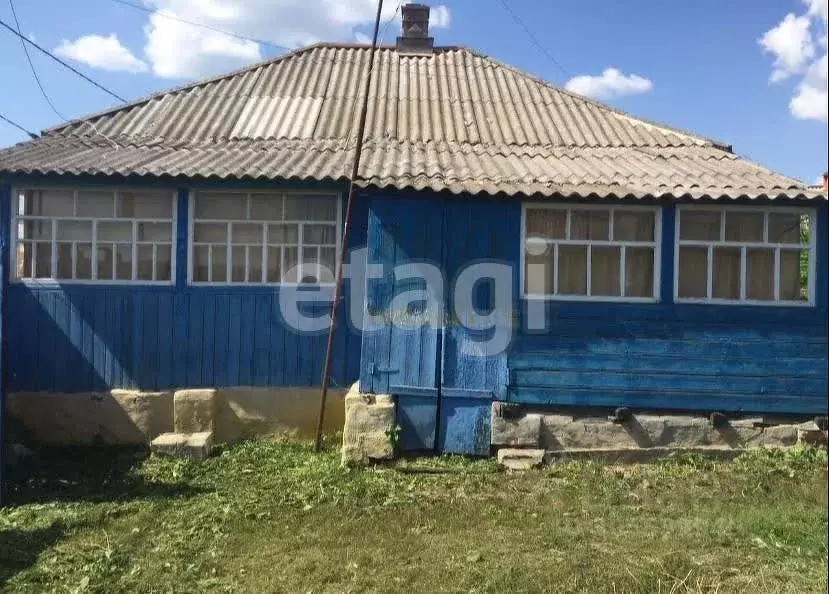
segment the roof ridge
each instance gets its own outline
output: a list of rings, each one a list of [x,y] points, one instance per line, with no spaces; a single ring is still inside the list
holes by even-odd
[[[499,67],[506,68],[512,72],[570,97],[623,117],[631,119],[642,123],[705,142],[718,149],[733,153],[733,146],[723,141],[693,133],[687,130],[638,116],[586,96],[576,93],[542,78],[524,71],[517,67],[493,57],[473,48],[461,47],[466,51]]]
[[[324,42],[319,42],[278,55],[268,58],[229,72],[188,83],[153,93],[132,101],[64,122],[58,125],[43,130],[43,134],[54,132],[72,125],[84,123],[108,115],[112,113],[144,104],[163,96],[179,93],[243,74],[296,56],[321,47],[331,47],[337,45]]]
[[[126,109],[147,103],[160,97],[179,93],[243,74],[285,60],[289,59],[310,51],[321,48],[346,49],[372,49],[372,45],[368,44],[329,42],[318,42],[244,66],[235,70],[184,84],[147,95],[122,104],[66,121],[43,130],[42,134],[52,133],[73,125],[80,124]],[[458,46],[437,46],[433,49],[442,51],[465,50],[470,48]],[[376,47],[377,50],[396,50],[396,45],[381,44]]]

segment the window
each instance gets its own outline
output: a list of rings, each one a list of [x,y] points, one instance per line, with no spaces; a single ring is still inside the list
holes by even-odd
[[[764,209],[749,207],[738,208],[708,207],[679,207],[678,212],[677,274],[674,293],[679,300],[733,303],[811,303],[810,297],[814,241],[809,232],[813,227],[811,213],[806,210],[776,208]]]
[[[527,205],[524,210],[524,293],[529,296],[606,300],[630,300],[651,301],[655,299],[658,275],[656,264],[659,229],[658,209],[646,207],[603,207],[581,206],[568,207]]]
[[[329,194],[203,192],[195,196],[193,212],[192,279],[193,283],[223,283],[264,284],[296,283],[333,284],[339,240],[339,197]]]
[[[162,191],[81,189],[23,189],[15,192],[15,210],[13,218],[15,264],[12,269],[17,280],[52,279],[62,282],[85,281],[114,282],[171,282],[173,262],[173,231],[174,193]]]

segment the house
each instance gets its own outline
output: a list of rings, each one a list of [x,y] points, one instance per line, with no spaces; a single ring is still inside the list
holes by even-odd
[[[518,403],[546,411],[634,409],[727,414],[826,415],[829,214],[825,193],[739,157],[728,144],[649,121],[562,89],[468,48],[434,46],[428,35],[428,10],[407,4],[404,16],[419,26],[377,50],[368,101],[367,125],[346,257],[349,264],[331,379],[341,391],[358,379],[362,392],[395,395],[403,448],[487,454],[492,402]],[[371,47],[321,43],[218,77],[164,92],[47,130],[40,137],[0,151],[0,216],[4,385],[9,408],[44,439],[130,441],[169,430],[179,408],[209,393],[218,435],[312,422],[316,414],[333,280],[343,234],[345,199]],[[342,422],[342,401],[335,398],[328,419]]]

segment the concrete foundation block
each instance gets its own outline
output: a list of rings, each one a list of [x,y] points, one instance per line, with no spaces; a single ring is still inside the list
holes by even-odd
[[[216,401],[216,389],[197,389],[195,390],[179,390],[174,393],[173,403],[174,407],[174,433],[191,434],[208,432],[212,433],[215,429]]]
[[[532,449],[500,448],[497,453],[497,459],[499,464],[506,469],[516,471],[525,471],[539,466],[544,463],[545,451],[542,449]]]
[[[395,454],[392,441],[389,436],[389,432],[396,424],[396,408],[393,397],[386,395],[361,394],[356,383],[345,397],[345,422],[343,432],[342,461],[344,465],[366,465],[372,461],[392,459]]]
[[[506,417],[499,414],[499,408],[493,405],[491,419],[491,444],[498,446],[531,447],[539,447],[541,440],[542,414],[526,414],[513,418]]]
[[[213,442],[213,436],[212,432],[200,432],[191,434],[175,433],[165,433],[155,438],[151,443],[151,451],[158,454],[189,459],[198,461],[209,457],[212,450]]]

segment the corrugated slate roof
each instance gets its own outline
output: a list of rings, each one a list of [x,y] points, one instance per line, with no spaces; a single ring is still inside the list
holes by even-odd
[[[635,117],[547,83],[466,48],[436,48],[432,55],[406,55],[386,46],[378,50],[370,93],[365,147],[359,176],[361,185],[493,194],[712,197],[812,197],[820,195],[797,180],[782,176],[733,154],[725,144]],[[40,138],[0,151],[0,173],[14,173],[166,176],[199,178],[346,180],[354,152],[356,130],[370,51],[368,46],[318,44],[230,74],[175,89],[47,130]]]

